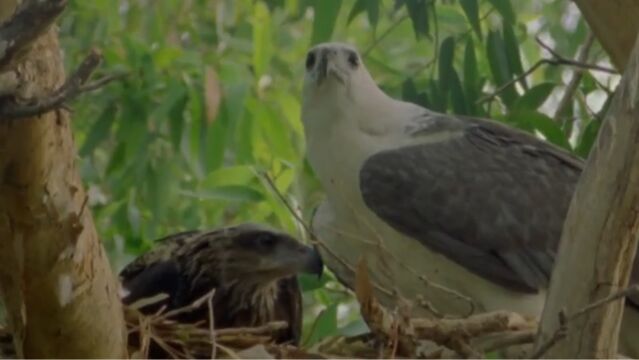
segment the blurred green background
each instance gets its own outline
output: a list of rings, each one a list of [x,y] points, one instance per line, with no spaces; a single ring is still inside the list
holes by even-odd
[[[585,157],[596,135],[607,100],[620,77],[603,72],[579,71],[572,67],[544,65],[524,79],[509,85],[493,99],[484,98],[551,54],[541,48],[534,38],[538,37],[566,58],[575,58],[590,36],[586,24],[572,2],[556,0],[275,0],[271,1],[235,0],[73,0],[59,23],[67,69],[72,70],[93,46],[103,50],[105,61],[100,73],[129,72],[128,77],[72,103],[79,162],[98,229],[117,271],[132,258],[153,246],[154,239],[180,230],[214,227],[248,221],[267,223],[307,238],[300,226],[260,174],[266,173],[305,220],[322,197],[322,190],[305,160],[303,130],[300,118],[300,97],[306,51],[312,44],[331,40],[356,44],[375,79],[388,93],[439,111],[495,118],[534,133]],[[307,312],[304,340],[309,345],[328,335],[357,333],[365,329],[351,295],[328,275],[321,281],[302,277]],[[596,41],[590,48],[585,62],[611,67]],[[580,72],[579,81],[571,80]]]

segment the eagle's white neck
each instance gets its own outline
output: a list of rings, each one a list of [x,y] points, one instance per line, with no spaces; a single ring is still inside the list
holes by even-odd
[[[406,118],[398,116],[398,114],[408,114],[407,109],[413,112],[413,105],[392,99],[380,90],[366,71],[352,76],[346,84],[330,83],[316,89],[306,89],[302,111],[305,133],[308,159],[325,190],[329,199],[335,201],[348,199],[350,203],[361,201],[361,195],[348,189],[358,189],[359,172],[364,161],[374,153],[396,145],[404,130]]]

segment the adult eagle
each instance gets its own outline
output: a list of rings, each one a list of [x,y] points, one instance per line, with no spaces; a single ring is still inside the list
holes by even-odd
[[[302,320],[301,294],[295,274],[306,272],[320,276],[323,268],[320,256],[313,248],[303,245],[287,234],[263,226],[252,224],[244,224],[208,231],[190,231],[171,235],[156,242],[157,246],[139,257],[123,269],[120,274],[123,294],[122,301],[126,304],[161,293],[169,295],[164,301],[142,308],[144,313],[154,313],[164,306],[167,311],[187,306],[216,288],[213,298],[215,328],[258,326],[273,321],[286,321],[289,326],[277,335],[275,342],[297,344],[300,340]],[[175,320],[181,322],[209,321],[208,308],[204,306],[199,309],[177,315]]]
[[[347,285],[353,286],[353,270],[359,258],[366,256],[379,299],[388,306],[394,306],[397,295],[414,300],[419,312],[461,316],[477,311],[505,309],[536,316],[541,314],[563,223],[583,162],[565,151],[528,134],[489,120],[443,114],[390,98],[377,86],[354,48],[345,44],[329,43],[315,46],[307,54],[302,113],[309,161],[323,185],[327,198],[312,218],[314,230],[329,251],[322,251],[325,263]],[[639,342],[634,341],[639,327],[638,299],[631,299],[623,320],[622,348],[629,355],[639,356]],[[636,261],[632,280],[639,281],[639,267]]]

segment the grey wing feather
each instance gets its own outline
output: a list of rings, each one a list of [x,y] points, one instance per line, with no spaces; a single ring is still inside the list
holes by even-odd
[[[534,292],[547,285],[568,206],[582,167],[580,160],[532,136],[489,121],[476,119],[430,115],[420,120],[427,122],[426,126],[415,126],[409,135],[418,139],[432,131],[454,131],[457,135],[442,141],[419,144],[380,152],[367,159],[360,172],[360,184],[363,198],[368,207],[382,219],[397,230],[419,240],[423,244],[489,280],[519,291]]]

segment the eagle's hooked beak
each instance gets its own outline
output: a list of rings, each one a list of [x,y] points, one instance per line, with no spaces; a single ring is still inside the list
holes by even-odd
[[[304,253],[303,257],[304,261],[304,265],[302,269],[303,272],[315,275],[320,278],[323,272],[323,267],[324,267],[322,259],[318,251],[314,248],[308,247],[304,247]]]
[[[320,53],[319,62],[317,68],[317,84],[321,84],[324,80],[330,76],[333,76],[339,83],[345,84],[346,80],[345,72],[341,69],[338,63],[338,57],[336,51],[332,49],[326,49]]]

